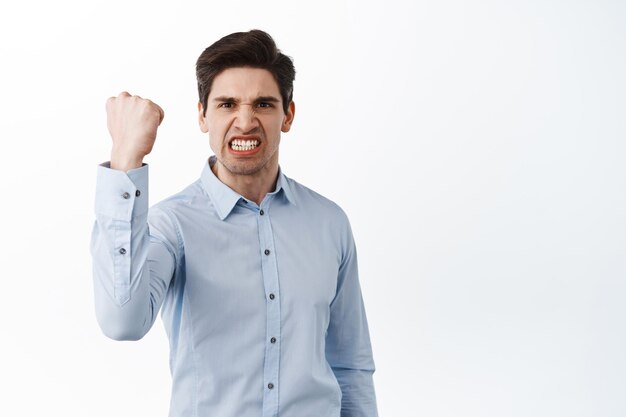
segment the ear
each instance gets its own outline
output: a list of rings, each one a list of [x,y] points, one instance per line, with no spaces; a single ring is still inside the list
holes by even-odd
[[[208,128],[208,124],[205,116],[204,115],[203,107],[201,102],[198,102],[198,113],[200,130],[204,133],[208,133],[209,129]]]
[[[290,130],[295,114],[295,102],[291,101],[288,108],[287,114],[286,114],[281,127],[281,131],[283,132],[287,132]]]

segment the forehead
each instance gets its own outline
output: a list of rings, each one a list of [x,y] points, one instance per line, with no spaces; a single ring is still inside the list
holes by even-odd
[[[213,97],[224,96],[238,98],[243,100],[250,99],[261,96],[274,96],[280,99],[280,93],[278,85],[272,74],[268,70],[248,67],[236,67],[226,69],[219,73],[214,79],[211,88],[209,98]]]

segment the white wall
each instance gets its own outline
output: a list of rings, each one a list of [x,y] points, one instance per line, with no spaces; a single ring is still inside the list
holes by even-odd
[[[359,251],[361,278],[377,368],[375,380],[381,416],[483,417],[520,416],[626,416],[626,305],[626,116],[626,3],[615,0],[440,1],[217,2],[125,1],[75,1],[4,3],[0,8],[0,160],[2,300],[0,304],[1,416],[167,416],[170,384],[167,343],[160,319],[141,342],[113,342],[101,335],[94,316],[89,240],[93,219],[96,165],[109,158],[110,146],[104,110],[105,99],[123,90],[156,100],[167,112],[153,152],[145,159],[151,166],[151,204],[181,189],[198,177],[210,150],[196,123],[195,59],[206,46],[229,32],[261,28],[272,34],[281,49],[295,59],[297,112],[293,130],[282,139],[281,164],[286,174],[337,201],[350,216]]]

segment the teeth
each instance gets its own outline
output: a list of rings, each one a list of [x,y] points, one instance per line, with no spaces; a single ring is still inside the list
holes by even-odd
[[[242,151],[254,149],[259,144],[258,140],[242,140],[236,139],[231,142],[231,146],[233,150]]]

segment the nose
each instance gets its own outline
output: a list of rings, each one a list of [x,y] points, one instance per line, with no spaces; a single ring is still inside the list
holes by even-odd
[[[255,110],[253,105],[249,104],[240,104],[235,116],[234,125],[235,129],[236,128],[244,133],[250,132],[252,130],[256,129],[259,125],[258,120],[256,116]]]

